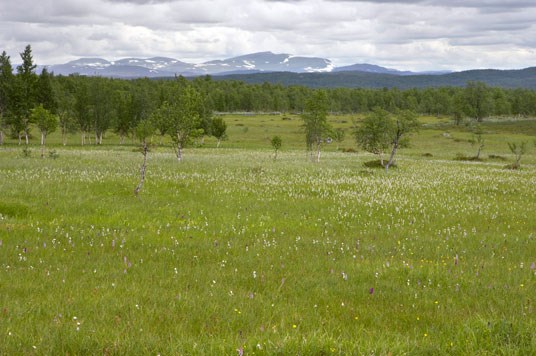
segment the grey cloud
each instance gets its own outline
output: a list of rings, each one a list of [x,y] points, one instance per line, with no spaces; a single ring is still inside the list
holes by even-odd
[[[113,3],[119,3],[138,4],[143,4],[143,5],[147,4],[151,4],[168,3],[175,2],[178,0],[105,0],[106,2]]]
[[[413,4],[429,6],[454,7],[474,7],[478,8],[483,7],[512,8],[517,8],[536,7],[536,4],[531,0],[517,0],[513,1],[503,0],[451,0],[447,1],[441,0],[326,0],[332,2],[360,2],[378,4],[397,4],[408,5]]]
[[[40,62],[59,63],[65,57],[96,56],[112,59],[134,56],[166,56],[188,61],[198,62],[265,50],[303,55],[327,57],[339,65],[360,62],[370,62],[398,67],[415,70],[471,65],[472,57],[478,55],[481,61],[524,66],[531,61],[536,62],[535,26],[536,8],[534,1],[458,0],[449,1],[429,0],[398,1],[388,0],[353,1],[321,0],[317,1],[229,0],[208,1],[204,0],[75,0],[28,0],[0,1],[0,43],[13,57],[31,42],[35,56]],[[507,52],[514,53],[505,58]]]

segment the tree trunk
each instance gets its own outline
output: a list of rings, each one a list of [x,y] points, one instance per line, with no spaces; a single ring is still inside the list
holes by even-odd
[[[179,142],[177,145],[177,159],[180,163],[182,160],[182,144]]]
[[[217,142],[217,148],[219,148],[221,143],[221,139],[218,139]]]
[[[22,136],[20,132],[19,131],[18,138],[18,145],[20,146],[22,143]]]
[[[28,132],[26,129],[24,132],[25,138],[25,142],[27,146],[29,143],[29,137]]]
[[[85,131],[82,130],[81,135],[81,145],[84,146],[85,144],[85,137],[86,139]]]
[[[393,147],[389,160],[385,166],[386,170],[386,173],[388,173],[388,171],[389,167],[393,164],[394,158],[396,154],[399,142],[398,142],[399,140],[398,139],[394,142]]]
[[[320,162],[321,151],[321,147],[320,143],[317,143],[316,161],[317,163]]]
[[[0,130],[0,145],[3,145],[4,143],[4,134],[2,130]]]
[[[41,133],[41,158],[44,158],[45,154],[45,148],[46,132],[44,131],[42,132]]]
[[[516,159],[515,166],[519,168],[520,166],[520,162],[522,155],[522,153],[518,153],[520,154],[516,154]]]
[[[476,160],[480,160],[479,159],[481,152],[481,151],[483,147],[483,145],[479,145],[476,157]]]
[[[140,169],[141,178],[139,183],[135,189],[134,193],[137,197],[142,188],[144,183],[146,171],[147,156],[148,150],[147,144],[145,140],[143,142],[143,148],[142,152],[143,156],[143,163]]]

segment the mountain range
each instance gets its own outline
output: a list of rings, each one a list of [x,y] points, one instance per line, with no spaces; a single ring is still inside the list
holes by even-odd
[[[98,58],[82,58],[63,64],[45,66],[49,71],[59,75],[68,75],[77,73],[81,75],[131,79],[136,78],[162,78],[178,76],[192,77],[210,75],[217,80],[238,80],[250,83],[260,83],[267,82],[285,85],[299,85],[311,87],[334,87],[397,88],[402,89],[447,86],[464,86],[469,81],[481,81],[489,85],[510,88],[523,88],[536,89],[536,67],[516,70],[497,70],[491,69],[456,72],[446,71],[412,72],[382,67],[377,65],[364,63],[347,66],[337,67],[329,59],[314,57],[304,57],[287,54],[277,54],[270,52],[259,52],[221,60],[214,60],[198,64],[188,63],[176,59],[163,57],[141,58],[126,58],[114,61]]]
[[[101,58],[81,58],[64,64],[46,65],[47,69],[57,75],[67,75],[76,73],[89,76],[95,75],[118,78],[159,77],[168,77],[177,75],[188,76],[243,74],[274,72],[312,73],[349,72],[357,71],[361,72],[402,75],[424,74],[397,70],[370,64],[357,64],[341,67],[335,67],[329,59],[314,57],[304,57],[287,54],[277,54],[270,52],[259,52],[221,60],[214,60],[198,64],[187,63],[176,59],[163,57],[141,58],[126,58],[115,61],[111,61]]]

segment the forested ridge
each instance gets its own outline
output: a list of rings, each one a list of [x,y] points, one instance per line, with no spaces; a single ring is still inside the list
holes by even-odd
[[[471,70],[442,74],[425,74],[403,75],[354,71],[323,73],[294,73],[288,72],[266,73],[232,74],[219,76],[214,76],[215,80],[237,80],[252,84],[260,84],[267,82],[285,85],[300,85],[318,88],[370,88],[374,89],[391,88],[406,89],[454,86],[455,87],[464,87],[469,81],[480,81],[490,86],[513,89],[517,88],[536,89],[536,66],[519,70],[501,70],[489,69]]]
[[[6,133],[20,140],[27,139],[31,123],[46,131],[46,121],[36,123],[38,115],[34,113],[35,108],[41,107],[57,118],[58,126],[64,134],[75,132],[94,136],[97,143],[102,142],[103,133],[111,129],[122,137],[133,135],[139,123],[150,118],[166,104],[179,109],[189,102],[191,114],[197,117],[195,134],[210,134],[212,114],[220,112],[279,112],[302,113],[308,98],[316,91],[322,90],[326,92],[330,113],[366,113],[378,108],[391,112],[406,110],[428,115],[448,115],[459,124],[465,117],[482,121],[491,116],[536,116],[536,91],[529,89],[509,89],[490,86],[480,81],[467,82],[463,87],[452,86],[408,89],[388,88],[375,89],[367,88],[331,88],[319,89],[304,86],[263,83],[251,84],[235,80],[216,80],[209,76],[188,79],[181,77],[164,80],[136,79],[130,80],[72,75],[68,76],[55,76],[44,68],[41,73],[36,73],[29,45],[21,55],[22,65],[12,68],[10,56],[4,51],[0,57],[0,143]],[[169,125],[164,121],[153,120],[155,130],[162,135],[169,134]]]

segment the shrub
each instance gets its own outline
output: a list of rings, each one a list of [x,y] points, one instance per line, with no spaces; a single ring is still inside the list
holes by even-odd
[[[31,157],[32,152],[30,148],[27,146],[25,146],[22,150],[22,156],[23,158],[27,158]]]
[[[385,167],[386,166],[382,165],[381,160],[371,160],[373,161],[368,161],[364,163],[364,167],[365,166],[369,168],[380,168],[384,169]],[[397,167],[396,163],[393,163],[390,168],[395,168]]]
[[[504,161],[507,159],[503,156],[492,154],[491,154],[489,155],[488,156],[489,159],[493,159],[497,160]]]
[[[57,159],[59,156],[59,155],[56,150],[53,150],[49,151],[49,158],[53,159]]]

